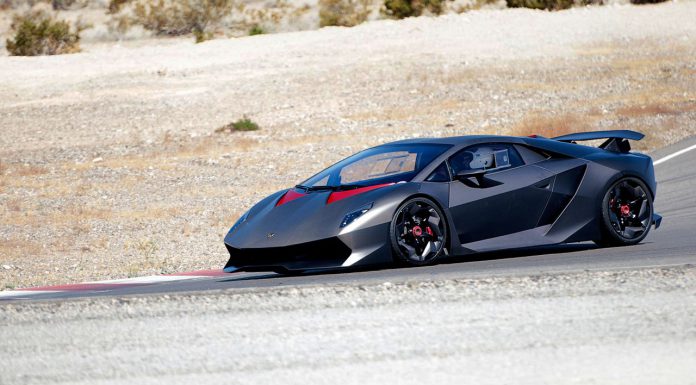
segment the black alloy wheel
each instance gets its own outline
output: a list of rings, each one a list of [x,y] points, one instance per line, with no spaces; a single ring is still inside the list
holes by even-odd
[[[436,204],[427,198],[418,197],[404,202],[397,210],[391,223],[390,236],[392,247],[396,260],[414,266],[421,266],[434,262],[444,251],[447,239],[447,228],[446,219]]]
[[[616,246],[637,244],[646,237],[652,224],[653,210],[653,201],[651,193],[644,183],[638,179],[629,177],[618,180],[606,192],[602,204],[602,221],[601,225],[602,239],[594,241],[601,246]]]

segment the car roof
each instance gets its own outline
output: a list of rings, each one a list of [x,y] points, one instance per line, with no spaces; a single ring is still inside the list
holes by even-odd
[[[485,142],[503,142],[522,143],[521,138],[509,136],[485,135],[467,135],[465,136],[446,137],[438,138],[417,138],[401,140],[384,144],[382,145],[405,144],[447,144],[456,146],[473,144]]]

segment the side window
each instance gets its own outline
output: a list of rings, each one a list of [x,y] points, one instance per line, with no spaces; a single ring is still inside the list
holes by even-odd
[[[451,157],[449,161],[453,176],[460,172],[470,170],[493,169],[502,169],[518,167],[524,164],[518,152],[512,145],[504,144],[487,143],[468,147]]]
[[[450,177],[449,172],[447,168],[446,162],[444,162],[434,170],[425,180],[429,182],[450,182]]]
[[[513,145],[522,158],[525,164],[532,164],[540,162],[549,159],[550,157],[549,155],[544,153],[540,150],[531,149],[523,145]]]

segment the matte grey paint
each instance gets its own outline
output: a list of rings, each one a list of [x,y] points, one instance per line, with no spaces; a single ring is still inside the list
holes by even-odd
[[[248,219],[233,233],[227,233],[225,244],[240,250],[288,246],[336,237],[352,250],[351,256],[335,267],[358,266],[393,262],[388,237],[389,225],[398,206],[407,199],[422,194],[440,205],[447,220],[449,236],[448,253],[458,255],[491,250],[546,245],[596,239],[600,236],[599,221],[601,201],[608,186],[623,176],[636,176],[644,181],[654,195],[656,186],[652,161],[646,154],[620,153],[551,139],[492,136],[464,136],[462,137],[406,140],[388,144],[445,143],[453,146],[434,160],[409,182],[390,185],[327,204],[330,191],[311,192],[304,197],[276,207],[276,203],[287,190],[278,192],[261,201],[251,209]],[[483,188],[468,187],[460,181],[442,182],[424,182],[425,178],[451,156],[466,147],[483,143],[513,143],[527,164],[519,167],[492,172],[485,175],[491,187]],[[343,229],[338,226],[345,215],[369,203],[373,203],[372,209]],[[588,136],[605,137],[637,137],[631,133],[610,131]],[[232,257],[225,267],[247,269],[255,266],[236,266]],[[541,151],[549,155],[548,159],[534,151]],[[262,260],[258,266],[266,266]]]

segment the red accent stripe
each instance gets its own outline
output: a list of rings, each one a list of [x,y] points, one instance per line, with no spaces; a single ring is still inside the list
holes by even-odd
[[[280,198],[276,204],[276,207],[302,197],[306,195],[307,194],[301,193],[296,191],[291,189],[292,190],[289,190]]]
[[[98,282],[90,283],[65,284],[61,285],[45,286],[41,287],[21,288],[15,290],[22,291],[93,291],[108,290],[120,288],[152,285],[169,281],[137,282],[131,283],[127,282],[108,282],[102,283]],[[212,270],[203,270],[177,273],[162,275],[165,276],[205,276],[209,277],[226,276],[229,274],[219,269],[214,269]]]
[[[391,185],[395,183],[385,183],[387,184],[382,184],[364,187],[350,190],[335,192],[331,193],[327,200],[327,204],[329,204],[346,198],[366,192]]]

